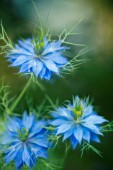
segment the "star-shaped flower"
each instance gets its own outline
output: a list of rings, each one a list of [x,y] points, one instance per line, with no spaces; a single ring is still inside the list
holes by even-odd
[[[91,140],[96,142],[100,142],[98,135],[102,135],[101,130],[101,124],[108,121],[101,116],[98,116],[96,112],[94,111],[93,106],[88,104],[87,99],[85,100],[80,100],[79,97],[75,97],[72,104],[70,103],[65,107],[63,106],[58,108],[54,111],[53,111],[52,115],[54,118],[51,122],[50,124],[55,127],[55,131],[56,135],[62,135],[63,137],[63,141],[67,139],[68,138],[70,139],[73,149],[75,149],[78,143],[79,144],[83,141],[81,140],[85,140],[89,143]]]
[[[36,121],[36,119],[33,114],[32,114],[28,116],[26,112],[23,115],[23,116],[22,120],[16,117],[14,118],[9,118],[9,120],[6,126],[6,130],[4,134],[3,135],[2,144],[3,144],[5,149],[4,151],[5,157],[5,161],[6,165],[10,163],[12,161],[14,161],[15,165],[15,166],[18,170],[25,165],[26,165],[30,168],[36,165],[36,160],[39,158],[47,158],[47,150],[50,146],[50,144],[47,139],[47,133],[45,129],[44,128],[47,123],[43,120]]]
[[[70,48],[63,46],[62,47],[62,42],[61,40],[57,41],[48,41],[46,37],[45,36],[43,37],[33,37],[32,39],[20,40],[19,39],[18,44],[15,45],[14,49],[10,51],[10,53],[6,56],[11,63],[12,63],[11,66],[13,67],[17,67],[17,65],[20,69],[20,73],[35,73],[33,74],[37,77],[40,77],[41,79],[45,79],[49,80],[51,77],[53,73],[59,75],[59,72],[62,67],[67,63],[67,59],[65,58],[64,51]]]

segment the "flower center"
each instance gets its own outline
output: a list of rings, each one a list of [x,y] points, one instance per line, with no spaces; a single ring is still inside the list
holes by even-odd
[[[75,114],[79,117],[81,117],[83,113],[83,107],[77,108],[79,107],[74,107],[72,110],[74,114]]]
[[[42,53],[44,45],[44,36],[42,32],[39,37],[38,35],[35,39],[34,37],[34,44],[35,48],[34,48],[36,53],[36,57],[39,58],[41,53]]]
[[[28,132],[23,126],[21,129],[17,130],[17,135],[20,140],[24,142],[28,139]]]
[[[81,103],[77,103],[75,107],[71,109],[74,114],[75,118],[76,121],[80,121],[81,116],[83,115],[84,109],[83,105]]]

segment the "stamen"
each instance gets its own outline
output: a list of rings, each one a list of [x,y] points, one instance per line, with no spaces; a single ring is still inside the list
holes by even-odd
[[[17,130],[17,135],[20,140],[24,142],[28,139],[28,132],[23,126],[21,129]]]
[[[77,120],[83,115],[84,109],[83,105],[79,102],[78,101],[75,107],[71,109],[75,116],[75,117]]]
[[[39,36],[35,38],[34,39],[35,53],[36,51],[37,56],[35,56],[39,58],[39,57],[43,49],[44,45],[44,34],[42,33],[41,32],[40,36]]]

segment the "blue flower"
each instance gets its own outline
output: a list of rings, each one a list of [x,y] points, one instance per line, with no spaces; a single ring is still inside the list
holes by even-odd
[[[14,49],[10,51],[10,53],[6,56],[11,63],[12,63],[11,66],[16,67],[16,66],[20,67],[20,73],[34,73],[36,77],[40,77],[41,79],[45,79],[49,80],[51,77],[53,73],[59,75],[59,70],[67,63],[67,59],[64,56],[64,51],[70,48],[63,46],[62,47],[62,42],[61,40],[57,41],[48,41],[46,37],[39,37],[35,38],[33,37],[32,39],[20,40],[19,39],[18,44],[16,44]]]
[[[45,129],[44,128],[47,123],[43,120],[36,121],[36,120],[33,114],[32,114],[28,116],[26,112],[24,112],[22,120],[16,117],[14,118],[9,118],[9,121],[7,125],[6,126],[6,130],[4,134],[3,135],[2,144],[3,144],[5,148],[4,152],[5,156],[5,161],[6,165],[10,163],[12,161],[14,161],[15,165],[15,166],[18,170],[25,165],[26,165],[30,168],[34,166],[35,166],[37,157],[38,158],[47,158],[47,150],[50,146],[50,144],[47,139],[47,133]]]
[[[63,135],[63,141],[64,141],[68,138],[70,139],[73,149],[75,149],[77,145],[77,144],[81,144],[82,140],[84,140],[88,142],[88,143],[91,141],[100,142],[98,135],[102,135],[100,125],[105,122],[108,121],[101,116],[98,116],[96,112],[94,111],[93,106],[88,104],[88,99],[84,100],[80,100],[79,97],[75,97],[74,99],[73,97],[73,101],[72,105],[70,102],[67,106],[60,107],[53,111],[52,115],[54,118],[51,122],[50,124],[55,127],[55,134],[58,135]]]

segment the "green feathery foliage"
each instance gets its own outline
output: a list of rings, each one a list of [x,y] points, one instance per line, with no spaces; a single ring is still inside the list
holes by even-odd
[[[1,24],[1,29],[0,40],[1,44],[4,43],[2,44],[4,45],[0,45],[0,55],[3,54],[7,54],[8,51],[12,49],[13,49],[13,44],[11,39],[7,34],[3,26],[2,21]]]
[[[82,145],[81,152],[81,157],[82,157],[85,151],[90,150],[94,152],[101,157],[102,157],[102,156],[101,152],[92,145],[89,143],[85,141],[84,141]]]

